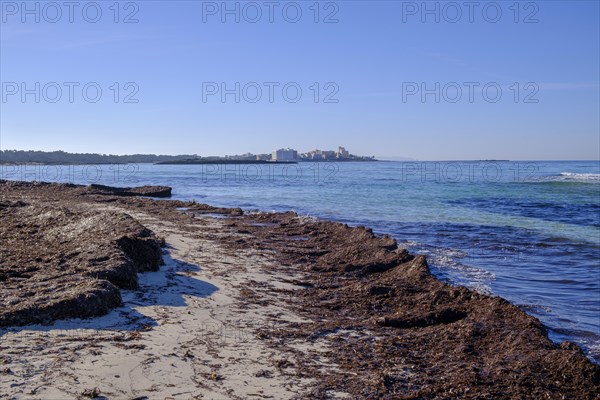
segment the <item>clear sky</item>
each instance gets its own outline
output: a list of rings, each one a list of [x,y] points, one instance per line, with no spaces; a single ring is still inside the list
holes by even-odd
[[[347,148],[354,154],[423,159],[600,159],[599,1],[475,2],[427,2],[427,11],[422,2],[368,1],[309,2],[237,2],[161,1],[120,2],[116,8],[113,1],[77,2],[70,8],[62,2],[26,2],[2,1],[0,72],[2,84],[0,148],[7,149],[63,150],[74,152],[224,155],[248,152],[265,153],[283,146],[301,150]],[[239,11],[239,22],[223,8]]]

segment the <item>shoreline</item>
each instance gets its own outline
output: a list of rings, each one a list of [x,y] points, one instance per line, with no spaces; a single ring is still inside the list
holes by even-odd
[[[600,367],[591,363],[576,345],[566,341],[559,345],[550,342],[543,324],[507,301],[443,283],[431,274],[424,257],[408,254],[390,237],[374,235],[371,229],[300,217],[294,213],[252,213],[174,200],[158,200],[94,191],[85,186],[0,181],[0,202],[25,202],[24,208],[41,203],[50,208],[65,208],[72,211],[124,213],[164,240],[166,265],[156,272],[139,273],[140,285],[149,298],[136,300],[138,290],[123,292],[123,304],[102,317],[85,320],[59,320],[59,326],[101,327],[92,339],[73,341],[83,347],[55,364],[56,373],[74,368],[76,359],[84,365],[116,365],[134,371],[147,360],[145,352],[155,361],[147,374],[160,384],[159,394],[174,395],[167,383],[175,372],[167,373],[169,362],[176,358],[190,375],[175,385],[192,393],[208,393],[209,398],[245,398],[253,393],[264,397],[343,398],[344,393],[354,398],[399,398],[480,397],[509,398],[535,397],[591,399],[600,388]],[[131,387],[110,380],[110,369],[76,369],[77,394],[66,384],[50,384],[49,369],[24,378],[17,371],[44,355],[15,355],[10,346],[20,343],[21,351],[40,344],[21,340],[32,332],[52,332],[52,327],[17,328],[18,335],[0,331],[0,359],[13,374],[0,371],[0,387],[18,397],[41,384],[48,386],[32,393],[47,398],[58,392],[62,397],[78,395],[97,379],[100,393],[107,396],[140,395],[155,397],[148,387]],[[216,347],[207,344],[206,335],[217,330],[198,329],[198,321],[206,320],[237,324],[243,331],[242,339],[220,341]],[[115,339],[101,322],[119,315],[125,319],[114,326],[129,327],[124,342]],[[248,353],[244,360],[218,362],[221,353],[231,355],[241,349]],[[40,340],[48,348],[64,342],[46,333]],[[169,342],[166,337],[175,333],[190,340]],[[235,379],[241,373],[249,384]],[[272,352],[271,361],[260,358]],[[130,366],[128,356],[139,362]]]

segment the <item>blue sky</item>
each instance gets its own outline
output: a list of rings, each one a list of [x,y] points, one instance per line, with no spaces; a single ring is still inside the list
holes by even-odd
[[[319,16],[315,15],[314,1],[280,2],[273,9],[273,23],[265,2],[226,2],[229,9],[240,8],[239,23],[232,14],[223,14],[223,2],[181,1],[119,2],[119,15],[115,15],[114,1],[98,2],[103,15],[96,18],[95,6],[83,1],[73,10],[73,22],[69,22],[69,10],[58,2],[62,16],[47,2],[27,2],[29,9],[39,8],[39,23],[35,14],[24,13],[21,2],[2,1],[0,73],[2,83],[0,148],[9,149],[61,150],[76,152],[222,155],[247,152],[262,153],[289,146],[301,151],[336,148],[342,144],[355,154],[428,160],[473,159],[600,159],[599,1],[549,1],[527,2],[478,2],[471,17],[464,2],[427,2],[429,9],[439,8],[439,22],[434,14],[422,14],[422,2],[382,1],[360,1],[318,2]],[[232,92],[221,98],[221,85],[234,92],[238,82],[239,103]],[[293,102],[297,87],[303,91],[297,102]],[[93,104],[96,86],[103,92]],[[63,96],[57,100],[56,85],[60,87]],[[139,22],[123,23],[128,15]],[[73,89],[73,102],[69,101],[69,84]],[[422,99],[421,88],[432,91]],[[263,15],[252,23],[259,8]],[[262,89],[262,96],[257,98],[256,85]],[[88,98],[81,92],[88,83]],[[457,101],[456,86],[463,92]],[[273,99],[269,100],[269,87],[273,88]],[[23,88],[31,91],[23,99]],[[471,101],[467,82],[473,89]]]

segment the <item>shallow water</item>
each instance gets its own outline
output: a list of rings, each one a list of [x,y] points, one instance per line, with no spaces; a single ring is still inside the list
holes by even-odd
[[[405,248],[428,255],[433,272],[441,279],[505,297],[545,323],[553,340],[572,340],[582,345],[593,359],[600,362],[600,165],[599,161],[581,162],[482,162],[463,162],[300,163],[296,165],[151,165],[147,164],[112,166],[1,166],[1,177],[5,179],[84,183],[99,183],[118,186],[149,185],[165,185],[173,187],[174,198],[208,203],[212,205],[271,211],[294,210],[301,214],[342,221],[354,225],[368,225],[378,232],[392,234]]]

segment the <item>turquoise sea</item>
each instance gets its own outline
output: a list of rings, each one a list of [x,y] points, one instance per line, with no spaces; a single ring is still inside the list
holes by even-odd
[[[241,207],[246,210],[279,211],[294,210],[300,214],[373,227],[376,232],[390,234],[411,251],[427,255],[433,272],[440,278],[456,285],[462,285],[506,298],[543,322],[554,340],[572,340],[581,345],[592,359],[600,363],[600,161],[559,162],[455,161],[440,162],[303,163],[292,165],[159,165],[142,164],[85,166],[2,166],[2,179],[82,183],[99,183],[116,186],[165,185],[173,187],[174,199],[193,200],[219,206]]]

